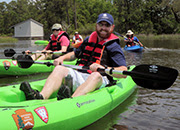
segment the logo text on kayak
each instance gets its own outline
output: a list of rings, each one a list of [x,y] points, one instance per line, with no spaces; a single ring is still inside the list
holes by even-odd
[[[94,99],[80,103],[77,102],[76,104],[79,108],[83,106],[84,105],[89,104],[96,101],[94,100],[96,99]]]

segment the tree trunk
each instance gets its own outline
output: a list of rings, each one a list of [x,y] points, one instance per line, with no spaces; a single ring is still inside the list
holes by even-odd
[[[175,19],[179,24],[180,22],[180,20],[173,8],[171,8],[172,11],[174,15]]]
[[[75,0],[74,1],[74,19],[75,29],[77,29],[77,22],[76,9],[76,4]]]

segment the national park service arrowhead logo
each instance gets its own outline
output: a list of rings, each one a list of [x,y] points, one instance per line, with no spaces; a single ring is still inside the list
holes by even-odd
[[[22,130],[27,129],[31,129],[34,125],[34,120],[33,116],[31,112],[28,112],[24,109],[20,109],[15,111],[16,114],[12,114],[12,116],[16,124],[18,130],[20,129],[24,129]]]
[[[11,62],[7,61],[3,61],[4,68],[7,70],[10,68],[11,64]]]
[[[48,113],[45,107],[46,106],[41,106],[43,107],[39,107],[34,110],[39,117],[46,123],[48,122]]]

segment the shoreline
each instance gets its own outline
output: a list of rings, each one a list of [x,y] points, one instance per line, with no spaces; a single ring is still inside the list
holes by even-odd
[[[16,38],[14,38],[10,36],[0,36],[0,43],[5,43],[10,42],[14,43],[18,41],[18,39]]]
[[[135,33],[134,37],[135,36],[140,40],[163,40],[161,41],[166,40],[180,40],[180,34],[165,34],[157,35],[151,34],[147,35],[143,34],[138,34],[136,35]],[[13,43],[18,41],[18,39],[10,36],[0,36],[0,43],[12,42]],[[82,34],[83,38],[87,37],[84,35],[83,35]],[[125,39],[121,37],[120,37],[121,40]],[[122,34],[122,35],[126,36],[123,34]]]

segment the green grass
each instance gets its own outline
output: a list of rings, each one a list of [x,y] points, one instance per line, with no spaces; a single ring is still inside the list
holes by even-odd
[[[0,36],[0,43],[14,43],[18,41],[18,39],[8,36]]]
[[[150,40],[179,40],[180,38],[180,34],[163,34],[159,35],[149,34],[150,35],[138,34],[140,35],[135,35],[139,38],[137,39]]]

